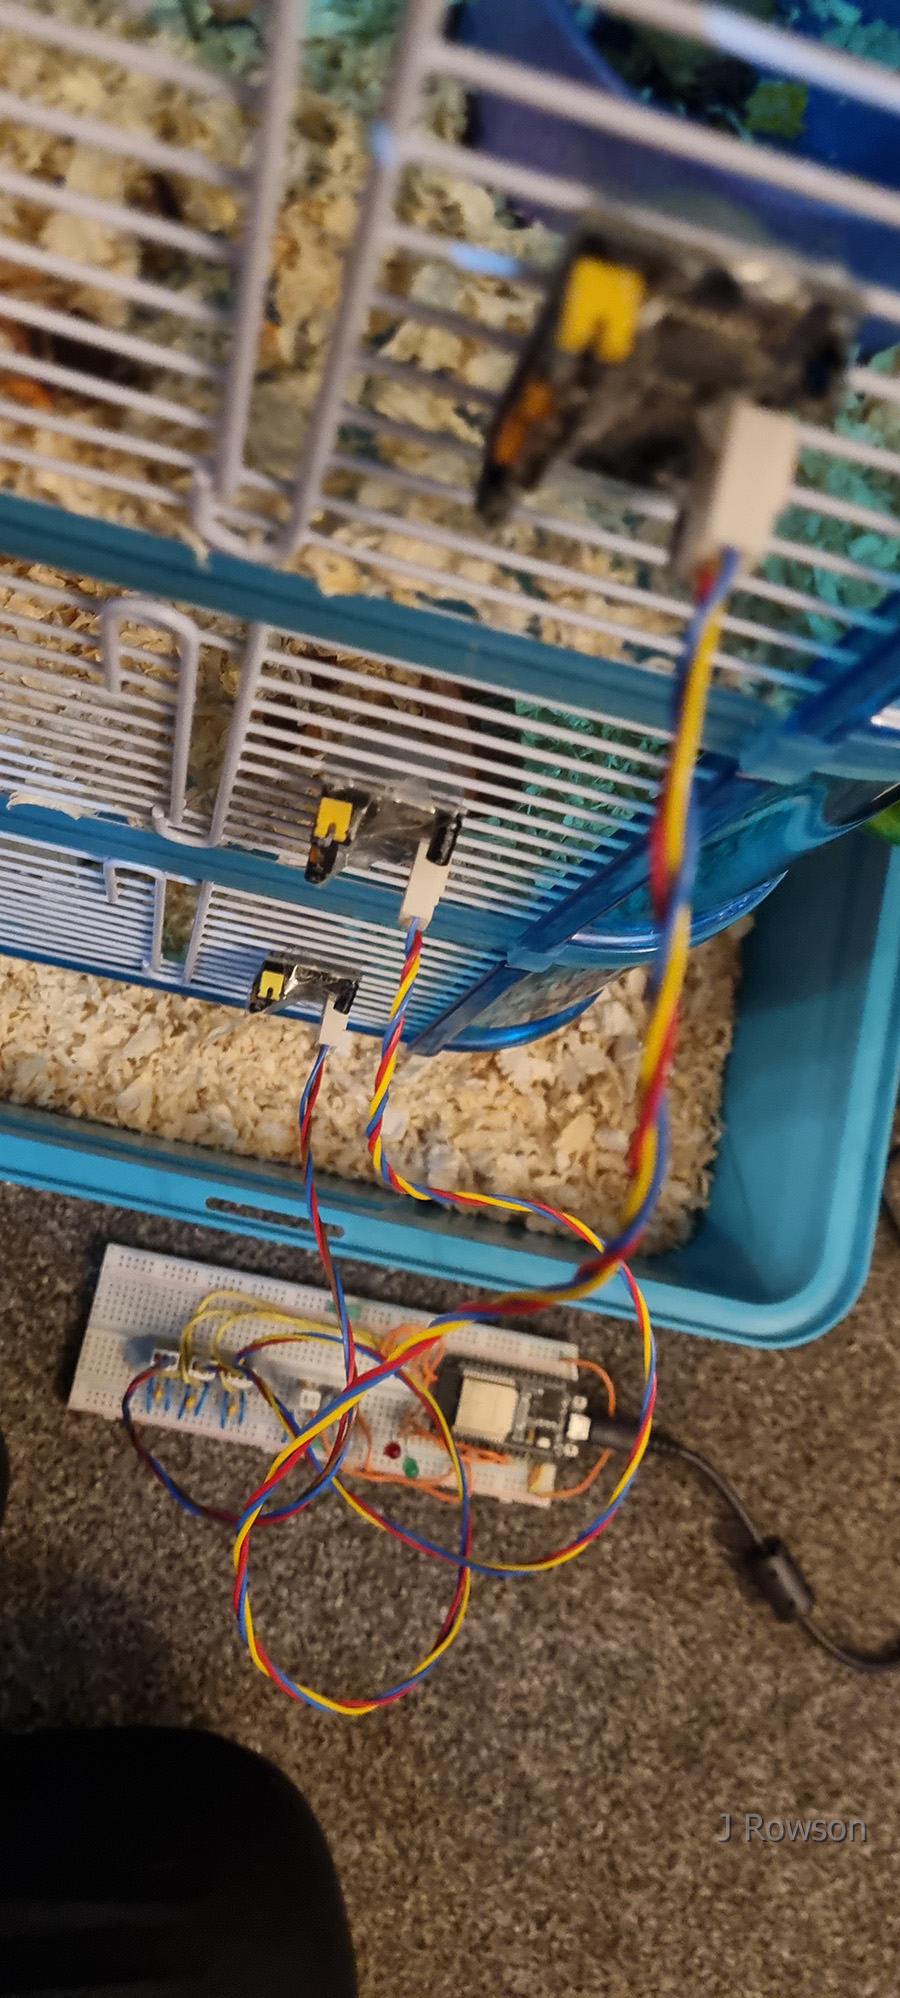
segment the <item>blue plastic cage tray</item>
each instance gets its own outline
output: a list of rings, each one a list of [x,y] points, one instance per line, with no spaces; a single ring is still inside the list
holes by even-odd
[[[735,1040],[726,1075],[723,1138],[708,1211],[688,1246],[637,1266],[655,1323],[757,1346],[783,1347],[820,1336],[851,1307],[867,1275],[900,1067],[900,855],[862,833],[801,860],[760,910],[747,945]],[[277,1241],[306,1244],[308,1234],[297,1173],[7,1105],[0,1112],[0,1175],[20,1182]],[[505,1288],[559,1282],[572,1264],[564,1242],[404,1202],[375,1186],[323,1179],[321,1207],[338,1254],[477,1286]],[[624,1286],[619,1279],[599,1294],[590,1308],[623,1316],[629,1312]]]

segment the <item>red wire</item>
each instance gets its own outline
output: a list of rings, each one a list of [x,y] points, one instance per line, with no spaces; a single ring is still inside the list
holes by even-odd
[[[648,1128],[655,1121],[659,1107],[666,1090],[675,1054],[680,1024],[680,1007],[675,1011],[665,1038],[656,1074],[644,1100],[640,1116],[633,1135],[629,1152],[629,1166],[633,1168],[635,1162],[639,1157],[641,1147]]]
[[[139,1459],[171,1497],[172,1487],[187,1507],[216,1523],[236,1528],[243,1513],[235,1514],[196,1499],[169,1473],[165,1475],[146,1445],[132,1418],[130,1408],[123,1418],[126,1432]],[[126,1391],[126,1400],[134,1395],[142,1385],[155,1376],[158,1370],[152,1365],[134,1378]],[[325,1467],[317,1473],[317,1480],[325,1481],[339,1446],[337,1437]],[[268,1527],[287,1523],[287,1519],[263,1514],[256,1524]],[[261,1394],[262,1384],[254,1369],[245,1366],[246,1377]]]
[[[316,1244],[326,1275],[339,1322],[342,1318],[340,1293],[326,1231],[321,1219],[314,1175],[309,1168],[312,1119],[324,1075],[325,1062],[323,1057],[319,1066],[308,1097],[300,1129],[301,1169],[305,1176],[308,1207]],[[356,1350],[352,1327],[347,1316],[348,1382],[357,1378]],[[342,1418],[335,1445],[334,1456],[346,1437],[350,1418]]]
[[[272,1478],[248,1499],[244,1511],[248,1510],[257,1502],[261,1491],[271,1490],[286,1476],[296,1460],[298,1448]],[[248,1534],[243,1544],[236,1574],[233,1597],[236,1609],[248,1560],[252,1535]],[[387,1517],[370,1508],[354,1494],[354,1501],[397,1538],[406,1539],[401,1529],[394,1527]],[[417,1398],[430,1416],[431,1412],[425,1395],[412,1377],[404,1370],[400,1370],[396,1376]],[[385,1377],[385,1369],[389,1369],[391,1363],[386,1361],[381,1369],[374,1369],[366,1375],[367,1381]],[[242,1350],[241,1356],[261,1350],[272,1341],[261,1340]],[[336,1453],[336,1444],[322,1473],[323,1479]],[[428,1344],[435,1344],[441,1335],[437,1334]],[[451,1617],[455,1613],[456,1599],[449,1613]],[[266,1516],[262,1514],[257,1524]]]

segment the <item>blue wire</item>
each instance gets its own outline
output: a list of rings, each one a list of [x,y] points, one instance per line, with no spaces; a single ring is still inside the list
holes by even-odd
[[[460,1552],[456,1553],[405,1527],[401,1528],[386,1514],[382,1515],[387,1523],[403,1533],[407,1541],[422,1551],[457,1567],[463,1566],[472,1572],[499,1579],[519,1579],[519,1569],[479,1563],[466,1554],[470,1500],[468,1482],[464,1476],[461,1512],[461,1531]],[[630,1484],[620,1495],[599,1513],[572,1545],[586,1545],[614,1518],[631,1490]],[[656,1377],[657,1361],[656,1341],[650,1330],[650,1365],[640,1407],[639,1426],[644,1422],[650,1404]],[[245,1570],[239,1598],[237,1614],[242,1637],[246,1643],[245,1603],[249,1585],[249,1571]],[[333,1419],[340,1413],[347,1389],[319,1413],[329,1413]],[[435,1330],[459,1314],[447,1314],[430,1322],[428,1329]],[[254,1508],[249,1505],[238,1524],[238,1532],[252,1515]],[[302,1689],[282,1674],[293,1690],[303,1697]],[[395,1374],[403,1369],[402,1357],[390,1371]],[[417,1682],[415,1678],[404,1683],[403,1690]],[[315,1335],[333,1339],[335,1335]]]
[[[473,1565],[466,1555],[470,1515],[470,1497],[467,1479],[464,1474],[462,1480],[459,1556],[448,1554],[448,1550],[435,1550],[457,1567]],[[249,1585],[249,1566],[243,1575],[236,1611],[239,1628],[243,1641],[247,1643],[246,1602]],[[359,1383],[350,1388],[346,1388],[319,1412],[320,1416],[328,1414],[333,1421],[342,1413],[349,1394],[357,1392]],[[379,1698],[389,1698],[408,1690],[426,1675],[423,1671],[391,1688]],[[280,1673],[282,1679],[299,1698],[314,1706],[318,1705],[317,1701],[309,1699],[301,1687],[286,1674]],[[237,1532],[251,1519],[255,1509],[252,1505],[247,1507],[238,1523]],[[423,1551],[431,1552],[431,1545],[413,1533],[407,1536],[416,1545],[421,1545]],[[391,1375],[402,1371],[404,1363],[402,1355],[390,1368]],[[314,1336],[336,1343],[336,1335],[322,1333]],[[332,1483],[338,1469],[336,1465],[328,1482]],[[291,1424],[295,1434],[299,1433],[291,1417]],[[349,1436],[342,1457],[349,1444]],[[236,1363],[241,1364],[239,1355]]]
[[[314,1085],[324,1065],[327,1054],[327,1047],[322,1046],[319,1050],[301,1096],[299,1113],[301,1123],[305,1114],[310,1095]]]
[[[461,1558],[451,1551],[405,1527],[402,1530],[406,1539],[422,1551],[455,1566],[464,1565],[470,1572],[496,1579],[520,1580],[539,1571],[505,1567],[501,1564],[483,1564],[464,1554]],[[630,1483],[614,1501],[601,1511],[591,1523],[571,1544],[578,1547],[589,1544],[617,1514],[632,1488]],[[638,1427],[642,1424],[646,1416],[655,1380],[657,1359],[655,1340],[651,1331],[651,1365],[642,1401]],[[384,1518],[391,1525],[398,1525],[385,1513]]]
[[[279,1522],[295,1516],[330,1489],[342,1466],[351,1442],[349,1433],[327,1479],[312,1492],[302,1493],[290,1504],[275,1510],[266,1510],[264,1517],[271,1522]],[[344,1290],[337,1267],[333,1265],[341,1328],[340,1337],[344,1352],[345,1366],[348,1373],[350,1365],[350,1329]],[[301,1124],[309,1097],[317,1077],[324,1065],[328,1049],[323,1047],[317,1056],[301,1097],[300,1118]],[[273,1392],[273,1398],[289,1432],[295,1437],[301,1433],[292,1414]],[[178,1493],[162,1466],[157,1466],[172,1496],[188,1511],[197,1516],[201,1516],[193,1505]],[[234,1366],[244,1366],[240,1353],[230,1362]],[[312,1219],[307,1191],[307,1215]],[[209,1390],[206,1384],[200,1405]],[[318,1462],[315,1453],[311,1452],[314,1462]]]
[[[146,1450],[146,1455],[169,1494],[184,1512],[195,1518],[205,1518],[204,1508],[190,1499],[176,1484],[154,1452]],[[324,1486],[309,1494],[301,1494],[296,1501],[276,1511],[266,1511],[265,1516],[268,1520],[279,1521],[293,1516],[322,1491],[328,1489],[339,1470],[350,1441],[348,1436],[338,1461]],[[273,1399],[288,1429],[295,1437],[301,1433],[292,1413],[273,1392]],[[199,1415],[210,1389],[211,1382],[206,1380],[194,1414]],[[132,1390],[128,1389],[123,1399],[123,1418],[129,1419]],[[246,1372],[245,1364],[239,1355],[228,1364]],[[153,1382],[153,1376],[147,1383],[147,1397],[151,1393]],[[220,1418],[220,1426],[223,1430],[227,1424]],[[337,1341],[338,1335],[326,1335]],[[154,1405],[148,1398],[148,1410]],[[160,1369],[167,1363],[161,1361]]]
[[[670,953],[672,933],[681,910],[690,902],[699,849],[698,826],[692,787],[688,805],[685,844],[681,865],[671,889],[667,914],[659,937],[651,975],[653,987],[657,988]],[[689,669],[710,618],[729,594],[739,566],[739,553],[729,549],[723,556],[715,582],[703,604],[697,606],[688,625],[676,673],[675,696],[676,716],[680,708]],[[663,1102],[659,1111],[656,1161],[652,1181],[639,1210],[624,1229],[606,1244],[605,1251],[623,1259],[633,1242],[639,1238],[657,1202],[669,1160],[669,1133],[667,1109]],[[628,1488],[604,1510],[574,1544],[587,1544],[616,1514],[627,1495]],[[651,1362],[641,1408],[641,1423],[647,1414],[656,1377],[656,1344],[651,1330]],[[457,1558],[419,1534],[407,1533],[407,1539],[429,1553],[447,1561]],[[518,1571],[499,1569],[468,1560],[465,1564],[474,1572],[512,1577]],[[406,1013],[410,994],[406,995],[383,1037],[382,1048]],[[467,1313],[473,1322],[484,1322],[499,1314],[487,1306]],[[428,1329],[437,1330],[443,1323],[451,1323],[457,1314],[448,1313],[432,1321]],[[547,1211],[540,1204],[523,1200],[517,1204],[526,1211],[541,1213]],[[384,1113],[382,1107],[368,1122],[365,1133],[370,1137]],[[547,1295],[565,1294],[572,1285],[567,1282],[548,1287]],[[418,926],[414,921],[407,935],[407,953]],[[412,1181],[420,1194],[432,1191]],[[302,1699],[303,1691],[283,1676]],[[386,1163],[383,1159],[382,1176],[389,1181]],[[340,1405],[340,1397],[332,1406],[336,1412]],[[241,1524],[245,1523],[252,1509],[248,1509]]]
[[[674,676],[674,700],[677,712],[687,673],[710,618],[727,598],[737,577],[740,561],[740,552],[734,549],[727,549],[723,553],[716,577],[706,598],[695,606],[686,629]]]
[[[666,964],[674,923],[690,897],[696,871],[699,843],[692,785],[682,863],[671,891],[669,909],[660,935],[651,976],[655,986]],[[741,560],[735,550],[727,550],[715,582],[703,605],[698,606],[688,625],[676,675],[676,708],[680,705],[689,666],[709,619],[729,594]],[[466,1555],[470,1510],[468,1481],[462,1476],[460,1549],[458,1555],[423,1536],[401,1528],[408,1543],[452,1565],[496,1578],[514,1579],[521,1570],[476,1562]],[[658,1199],[668,1160],[668,1119],[665,1104],[660,1109],[656,1163],[652,1183],[639,1210],[627,1227],[605,1247],[621,1258],[641,1232]],[[320,1411],[335,1421],[351,1409],[349,1395],[357,1393],[357,1384],[350,1385],[350,1329],[342,1280],[333,1264],[335,1296],[349,1386]],[[293,1516],[332,1486],[352,1440],[349,1432],[339,1457],[323,1484],[277,1513],[266,1514],[273,1519]],[[630,1485],[571,1543],[576,1547],[586,1546],[615,1516],[628,1495]],[[657,1361],[655,1337],[650,1330],[650,1366],[641,1404],[640,1423],[645,1421],[655,1384]],[[321,1049],[301,1097],[299,1116],[302,1124],[312,1089],[322,1069],[327,1050]],[[433,1669],[436,1660],[380,1696],[383,1701],[407,1692]],[[301,1701],[315,1708],[321,1704],[286,1673],[277,1668],[277,1678]],[[162,1466],[157,1467],[165,1485],[183,1509],[199,1517],[198,1508],[177,1489]],[[245,1569],[238,1602],[238,1624],[243,1639],[247,1643],[246,1610],[249,1576]],[[382,1038],[382,1048],[405,1016],[412,993],[408,992]],[[305,1193],[309,1219],[314,1178],[311,1151],[307,1158]],[[292,1436],[301,1433],[295,1420],[275,1396],[276,1403]],[[484,1322],[498,1313],[486,1308],[468,1313],[473,1322]],[[452,1321],[458,1314],[448,1313],[431,1321],[430,1331]],[[540,1214],[546,1211],[540,1203],[521,1201],[520,1208]],[[548,1297],[567,1292],[569,1283],[548,1287]],[[406,952],[420,926],[414,919],[407,934]],[[252,1517],[254,1508],[249,1506],[238,1521],[238,1531]],[[369,1137],[378,1121],[378,1112],[365,1127]],[[389,1372],[402,1372],[402,1359]],[[385,1161],[381,1175],[389,1182]]]
[[[385,1029],[382,1039],[382,1056],[389,1040],[393,1035],[399,1023],[401,1027],[412,998],[414,987],[411,986]],[[407,932],[404,949],[404,964],[414,939],[420,928],[419,919],[413,917]],[[377,1127],[379,1121],[384,1115],[386,1104],[382,1104],[369,1120],[365,1128],[365,1134],[367,1138],[371,1136]],[[381,1176],[387,1185],[391,1185],[386,1156],[382,1150]],[[436,1204],[453,1205],[439,1202]]]
[[[352,1439],[352,1422],[339,1455],[326,1479],[311,1492],[301,1494],[290,1504],[264,1514],[268,1521],[279,1522],[295,1516],[330,1489],[342,1466]],[[337,1266],[333,1264],[334,1288],[346,1374],[350,1375],[352,1337],[344,1289]],[[182,1493],[156,1456],[148,1451],[148,1456],[170,1495],[183,1510],[193,1517],[203,1518],[203,1509]],[[299,1119],[302,1124],[311,1093],[324,1065],[328,1050],[323,1046],[318,1052],[301,1096]],[[308,1219],[312,1220],[310,1190],[314,1182],[311,1150],[308,1155],[304,1192]],[[274,1393],[273,1398],[289,1432],[296,1437],[300,1431],[291,1413]],[[226,1390],[223,1395],[219,1426],[222,1432],[227,1428],[230,1411],[230,1398]],[[146,1393],[147,1412],[151,1414],[154,1403],[152,1376],[147,1382]],[[199,1414],[211,1386],[207,1380],[195,1412]],[[170,1407],[170,1379],[166,1378],[165,1411]],[[128,1416],[131,1396],[127,1393],[123,1401],[123,1415]],[[241,1409],[238,1425],[243,1421],[244,1399],[242,1390]],[[243,1365],[240,1354],[232,1365]],[[311,1452],[314,1463],[319,1463],[315,1453]],[[184,1410],[184,1396],[179,1418]]]
[[[349,1378],[351,1364],[351,1331],[342,1280],[336,1263],[332,1262],[335,1298],[343,1345],[346,1372]],[[301,1096],[298,1117],[301,1129],[313,1088],[324,1067],[328,1051],[324,1045],[318,1053]],[[312,1224],[312,1191],[314,1187],[314,1169],[311,1145],[307,1155],[304,1189],[307,1218]]]
[[[717,578],[704,603],[696,608],[688,626],[676,676],[676,706],[680,704],[688,670],[709,621],[730,590],[739,565],[739,553],[729,549],[723,557]],[[659,938],[652,975],[655,982],[662,975],[669,952],[672,931],[680,909],[689,901],[698,851],[697,824],[692,795],[688,809],[685,848],[680,869],[670,896],[670,906]],[[650,1187],[637,1213],[620,1233],[606,1244],[604,1253],[621,1259],[642,1232],[658,1200],[668,1161],[669,1133],[667,1109],[664,1103],[659,1112],[656,1162]],[[614,1516],[627,1495],[627,1491],[601,1513],[576,1544],[586,1543]],[[656,1373],[656,1345],[651,1331],[651,1363],[641,1409],[642,1422],[649,1406]],[[424,1550],[450,1560],[456,1558],[420,1536],[411,1533],[407,1537]],[[383,1048],[405,1014],[411,996],[408,992],[383,1037]],[[466,1313],[473,1322],[485,1322],[498,1315],[498,1308],[487,1307]],[[431,1321],[428,1330],[438,1330],[442,1324],[453,1322],[458,1313],[447,1313]],[[517,1204],[526,1211],[542,1214],[547,1211],[541,1204],[523,1200]],[[546,1289],[549,1298],[569,1291],[570,1281]],[[466,1562],[473,1572],[496,1574],[498,1570],[470,1561]],[[384,1111],[380,1109],[369,1121],[365,1130],[370,1137]],[[407,954],[419,925],[414,919],[407,934]],[[340,1396],[330,1405],[335,1415],[341,1408]],[[413,1182],[418,1192],[428,1193],[432,1190]],[[241,1525],[249,1518],[253,1508],[246,1509]],[[382,1163],[382,1176],[388,1178],[386,1163]],[[512,1575],[515,1570],[499,1571]],[[581,1266],[590,1269],[590,1261]]]

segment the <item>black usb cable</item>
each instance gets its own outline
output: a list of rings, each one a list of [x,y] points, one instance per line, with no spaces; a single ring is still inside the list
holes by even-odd
[[[779,1622],[797,1624],[808,1638],[842,1666],[863,1673],[884,1673],[900,1669],[900,1638],[879,1651],[864,1651],[839,1644],[811,1617],[816,1601],[814,1592],[786,1543],[781,1538],[762,1535],[734,1487],[705,1457],[655,1426],[651,1431],[647,1452],[682,1462],[717,1493],[739,1523],[745,1541],[737,1556],[742,1571],[758,1594],[767,1601]],[[632,1448],[639,1430],[637,1422],[627,1417],[595,1416],[591,1421],[590,1440],[601,1448],[627,1452]]]

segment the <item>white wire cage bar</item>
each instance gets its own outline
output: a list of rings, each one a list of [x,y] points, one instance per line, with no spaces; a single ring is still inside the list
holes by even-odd
[[[73,852],[5,836],[0,839],[0,952],[99,970],[124,979],[167,979],[162,949],[165,883],[160,877],[92,860]]]
[[[605,492],[596,480],[565,470],[519,507],[511,529],[491,534],[472,512],[472,493],[487,422],[542,297],[553,253],[550,233],[515,227],[509,201],[555,216],[561,227],[610,190],[435,136],[428,91],[439,78],[597,132],[621,135],[674,161],[698,161],[748,185],[837,205],[851,223],[876,220],[890,230],[900,256],[900,194],[764,146],[756,146],[443,38],[441,0],[409,4],[384,120],[376,132],[370,178],[287,528],[258,555],[328,559],[339,546],[355,567],[359,586],[471,610],[487,622],[522,629],[525,595],[532,631],[555,642],[667,666],[676,654],[689,607],[665,573],[675,502],[661,493]],[[718,671],[756,696],[804,680],[848,630],[872,617],[900,553],[899,454],[884,416],[897,398],[897,380],[879,367],[858,365],[849,374],[847,407],[836,430],[804,424],[800,472],[763,569],[743,583],[725,626]],[[724,9],[693,9],[673,0],[679,33],[744,50],[787,76],[804,77],[896,116],[900,91],[890,72],[778,30],[753,43],[757,25]],[[483,230],[463,236],[410,224],[405,218],[428,176],[448,189],[468,187]],[[616,210],[716,253],[734,253],[734,239],[659,206],[618,201]],[[218,544],[236,551],[241,542],[201,479],[196,523]],[[900,290],[862,280],[863,304],[889,327],[900,325]],[[672,28],[665,0],[611,9]]]
[[[393,801],[464,814],[448,887],[448,903],[488,915],[531,917],[547,906],[560,884],[622,851],[629,836],[647,827],[664,769],[668,733],[643,722],[625,723],[599,701],[527,698],[509,687],[320,641],[310,635],[177,606],[148,596],[82,583],[47,565],[0,564],[0,793],[12,808],[28,805],[119,821],[193,847],[239,846],[296,868],[306,863],[320,797],[350,787],[389,810]],[[347,879],[396,891],[398,908],[419,835],[413,832],[398,857],[362,839],[350,855]]]
[[[354,1031],[382,1032],[403,963],[403,933],[334,913],[167,875],[5,835],[0,837],[0,951],[126,980],[135,980],[245,1009],[262,962],[273,952],[290,954],[317,973],[351,974],[361,981],[350,1019]],[[412,1007],[412,1028],[422,1030],[493,965],[488,955],[432,938]],[[313,1002],[278,1008],[293,1017],[316,1019],[320,1008]]]
[[[267,0],[265,61],[258,74],[236,78],[188,60],[151,28],[87,30],[66,15],[2,0],[2,47],[65,60],[75,102],[59,102],[60,82],[35,59],[0,101],[12,164],[0,163],[0,270],[5,292],[0,363],[0,472],[12,486],[161,532],[185,532],[258,561],[296,563],[336,586],[391,594],[588,652],[669,668],[678,651],[688,605],[665,571],[675,503],[660,493],[606,491],[564,467],[502,532],[488,533],[470,503],[486,424],[538,307],[566,225],[611,187],[480,150],[465,142],[461,108],[436,123],[434,88],[487,94],[678,165],[699,165],[756,197],[774,192],[808,200],[812,218],[830,205],[849,229],[879,226],[900,257],[900,192],[447,40],[442,0],[409,0],[320,390],[299,466],[285,468],[257,433],[257,397],[272,385],[271,246],[290,217],[302,228],[317,196],[296,169],[301,9],[291,0]],[[900,558],[900,453],[892,424],[900,383],[879,364],[851,370],[847,411],[835,430],[805,425],[799,478],[762,570],[744,581],[725,626],[717,671],[756,698],[803,686],[848,630],[878,628],[878,603]],[[625,0],[611,10],[708,42],[896,117],[900,92],[891,71],[721,8],[694,9],[677,0]],[[734,250],[726,232],[635,199],[619,206],[683,239]],[[859,289],[885,330],[900,326],[900,291],[867,274]],[[122,76],[146,91],[126,126],[83,109],[91,101],[113,110]],[[315,377],[295,353],[275,383],[308,403]],[[90,192],[97,159],[113,172],[114,194]],[[82,249],[67,252],[69,223]]]
[[[264,58],[247,77],[184,58],[170,34],[107,7],[108,30],[87,26],[78,11],[61,5],[48,12],[15,0],[0,3],[0,131],[0,270],[2,277],[0,452],[8,473],[32,471],[44,496],[129,517],[128,501],[151,511],[146,526],[183,515],[200,449],[229,488],[243,449],[276,218],[285,169],[303,23],[302,0],[266,0]]]
[[[44,564],[0,564],[0,791],[12,807],[26,803],[81,816],[104,817],[198,841],[207,837],[210,813],[198,784],[197,690],[217,685],[233,654],[241,654],[233,619],[200,620],[166,603],[73,578]]]

